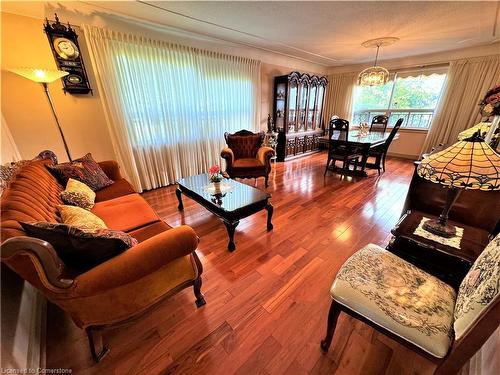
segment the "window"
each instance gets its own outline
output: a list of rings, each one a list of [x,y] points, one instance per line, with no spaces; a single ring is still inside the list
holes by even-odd
[[[428,129],[430,125],[439,100],[446,75],[445,70],[424,71],[419,74],[414,72],[396,73],[385,85],[369,87],[363,86],[357,86],[354,91],[353,106],[353,123],[367,122],[371,123],[372,118],[377,115],[385,114],[389,116],[389,127],[393,126],[400,117],[404,119],[402,127],[412,129]]]

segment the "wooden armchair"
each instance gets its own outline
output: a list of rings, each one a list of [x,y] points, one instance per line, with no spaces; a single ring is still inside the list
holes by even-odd
[[[256,134],[247,130],[242,130],[233,134],[225,133],[224,135],[228,146],[221,151],[221,157],[225,159],[226,163],[226,172],[232,178],[253,178],[264,177],[266,188],[268,185],[268,177],[271,170],[271,159],[276,152],[271,148],[261,146],[263,142],[265,134],[262,132]]]
[[[330,290],[332,302],[328,318],[327,333],[325,338],[321,343],[321,349],[326,353],[331,344],[338,316],[342,311],[364,322],[377,330],[427,357],[438,365],[435,374],[453,374],[459,371],[496,329],[500,323],[500,302],[498,286],[500,274],[500,236],[497,236],[485,249],[461,283],[458,293],[449,285],[377,245],[369,244],[350,257],[339,270]]]

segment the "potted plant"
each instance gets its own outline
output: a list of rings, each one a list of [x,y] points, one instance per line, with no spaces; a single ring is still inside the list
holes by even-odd
[[[214,185],[215,191],[215,193],[221,193],[220,185],[223,178],[223,176],[219,165],[215,164],[216,165],[211,166],[209,170],[210,180]]]

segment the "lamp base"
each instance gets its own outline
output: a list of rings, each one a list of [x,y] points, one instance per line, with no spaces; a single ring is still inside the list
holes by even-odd
[[[446,238],[450,238],[456,235],[456,229],[454,226],[444,223],[444,224],[439,222],[439,220],[427,220],[423,225],[423,229],[438,236]]]

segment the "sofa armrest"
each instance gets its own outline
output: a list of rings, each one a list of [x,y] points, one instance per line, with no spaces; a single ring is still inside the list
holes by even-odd
[[[144,277],[157,270],[166,264],[174,260],[190,254],[195,251],[198,245],[199,239],[195,232],[191,227],[184,225],[166,231],[156,235],[142,242],[117,256],[79,276],[75,279],[76,285],[76,295],[83,296],[95,295],[96,293],[122,286]]]
[[[221,156],[226,162],[226,168],[227,168],[231,167],[234,161],[234,153],[228,146],[221,151]]]
[[[108,161],[103,161],[98,163],[101,168],[102,168],[104,172],[111,180],[115,181],[123,178],[121,174],[119,165],[116,161],[112,160],[106,160]]]
[[[54,249],[49,243],[40,239],[24,236],[19,236],[7,239],[1,244],[0,249],[1,257],[2,261],[9,265],[11,263],[16,264],[16,257],[20,255],[28,255],[31,259],[31,263],[40,263],[38,267],[34,264],[38,274],[38,279],[44,283],[48,282],[46,286],[53,291],[60,289],[66,289],[72,286],[74,280],[64,279],[60,277],[64,266]],[[20,276],[25,277],[27,281],[33,282],[34,274]],[[22,273],[23,271],[14,267],[18,273]]]
[[[267,166],[269,166],[271,157],[274,156],[275,152],[274,151],[271,147],[263,146],[264,147],[260,147],[257,153],[257,159],[263,164]]]

